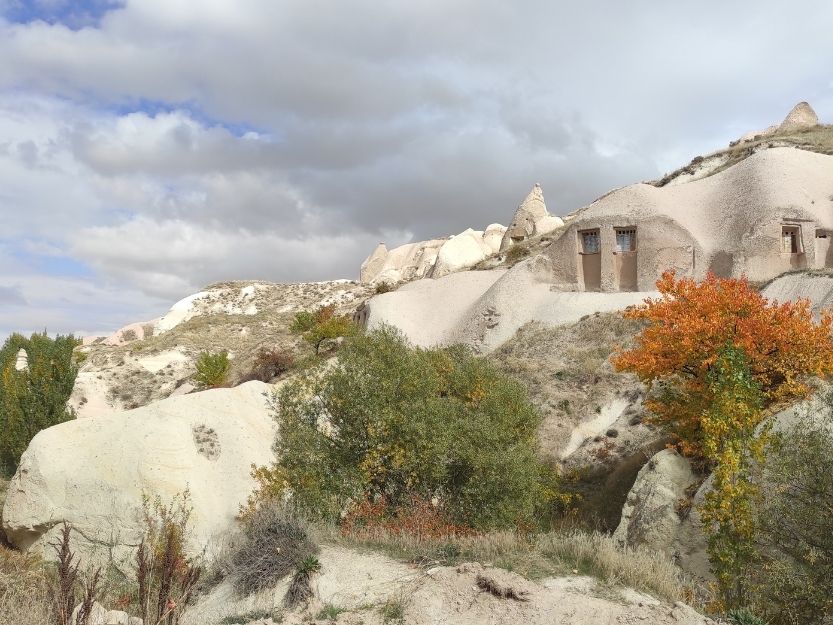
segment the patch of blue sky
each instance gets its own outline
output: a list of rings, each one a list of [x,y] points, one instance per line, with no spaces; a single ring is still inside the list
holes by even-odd
[[[13,258],[37,274],[54,277],[85,278],[95,276],[94,271],[86,264],[71,257],[59,248],[55,248],[47,243],[40,244],[31,241],[22,246],[7,240],[6,242],[0,241]]]
[[[143,98],[135,99],[130,98],[114,104],[107,109],[119,116],[140,112],[152,117],[162,114],[171,113],[177,111],[185,111],[194,120],[206,127],[220,127],[237,137],[241,137],[251,132],[259,134],[272,134],[269,130],[258,127],[242,120],[224,120],[206,113],[203,107],[193,100],[177,102],[168,102]]]
[[[0,14],[7,21],[24,24],[37,21],[41,21],[51,24],[61,24],[71,29],[76,30],[87,27],[94,27],[99,24],[104,15],[123,6],[125,0],[0,0]]]

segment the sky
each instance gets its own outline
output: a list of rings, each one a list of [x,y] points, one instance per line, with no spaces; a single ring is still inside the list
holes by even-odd
[[[231,279],[302,281],[357,277],[361,262],[381,240],[391,246],[506,222],[535,182],[541,183],[551,213],[569,213],[615,187],[655,178],[746,133],[780,121],[797,101],[808,100],[824,122],[833,122],[833,4],[826,0],[679,3],[658,1],[462,0],[389,1],[385,0],[0,0],[0,338],[13,331],[100,334],[163,314],[172,303],[212,282]]]

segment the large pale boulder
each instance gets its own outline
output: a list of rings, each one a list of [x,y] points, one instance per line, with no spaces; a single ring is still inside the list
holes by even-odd
[[[523,202],[518,206],[511,223],[504,235],[501,245],[501,252],[515,244],[521,242],[531,237],[548,233],[558,228],[564,224],[562,219],[549,213],[546,207],[541,186],[536,183]]]
[[[485,241],[484,237],[485,233],[481,231],[475,231],[469,228],[463,232],[450,238],[440,249],[431,276],[437,278],[475,265],[489,256],[493,253],[492,249]]]
[[[621,520],[614,534],[614,538],[623,546],[646,546],[655,550],[673,554],[683,515],[679,513],[686,510],[687,490],[697,479],[691,468],[689,461],[672,449],[664,449],[653,456],[641,469],[623,507]]]
[[[140,518],[143,496],[161,497],[164,502],[188,489],[193,507],[191,549],[198,552],[216,536],[229,529],[254,485],[250,472],[252,464],[264,465],[273,458],[271,447],[276,433],[266,398],[272,386],[259,382],[250,382],[234,388],[212,390],[170,398],[126,412],[66,422],[39,432],[30,443],[10,484],[2,517],[4,533],[15,546],[51,557],[50,543],[56,536],[61,522],[68,521],[75,529],[73,547],[85,556],[115,557],[118,561],[130,558],[141,528]]]

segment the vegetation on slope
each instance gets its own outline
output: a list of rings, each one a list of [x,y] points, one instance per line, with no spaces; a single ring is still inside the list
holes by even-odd
[[[720,172],[742,161],[760,150],[769,148],[787,146],[827,155],[833,155],[833,125],[818,125],[814,127],[778,133],[767,135],[759,135],[749,141],[739,142],[734,142],[726,149],[717,151],[706,156],[697,156],[687,165],[667,174],[660,179],[651,183],[658,187],[664,186],[680,176],[695,174],[705,161],[714,161],[718,164],[707,173],[706,177]]]
[[[307,371],[281,390],[276,402],[280,436],[274,445],[278,459],[271,469],[262,471],[261,497],[280,497],[290,493],[303,514],[335,521],[355,502],[386,503],[386,513],[394,513],[414,500],[433,501],[453,525],[475,528],[514,527],[533,523],[537,514],[554,501],[554,475],[537,457],[535,435],[541,419],[521,386],[461,346],[439,349],[412,349],[398,330],[387,327],[353,339],[344,346],[334,367]]]
[[[0,472],[10,475],[16,470],[20,457],[33,437],[41,430],[73,418],[73,413],[66,407],[77,373],[77,364],[72,352],[79,342],[71,336],[59,336],[53,339],[44,334],[34,334],[28,339],[19,334],[13,334],[5,342],[0,352]],[[15,368],[19,349],[25,349],[28,356],[28,367],[20,372]]]

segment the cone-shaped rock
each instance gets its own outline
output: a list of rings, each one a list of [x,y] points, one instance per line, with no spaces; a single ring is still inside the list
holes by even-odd
[[[563,221],[559,217],[550,215],[546,207],[541,186],[536,183],[526,198],[518,207],[512,221],[505,234],[501,246],[501,251],[505,250],[514,243],[522,241],[532,236],[543,234],[563,225]]]
[[[782,131],[796,130],[804,128],[809,128],[818,125],[819,121],[815,112],[807,102],[802,101],[795,105],[781,124],[779,129]]]

